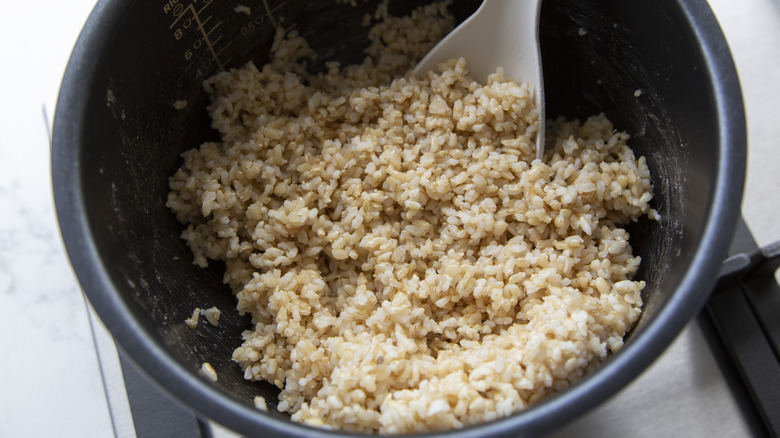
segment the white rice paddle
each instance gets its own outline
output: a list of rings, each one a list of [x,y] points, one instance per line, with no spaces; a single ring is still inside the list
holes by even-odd
[[[541,0],[484,0],[480,8],[436,45],[415,67],[414,72],[419,75],[435,69],[440,62],[452,58],[464,57],[466,61],[468,69],[477,81],[485,83],[488,75],[494,73],[499,66],[504,68],[504,75],[522,83],[529,82],[539,114],[539,130],[536,137],[536,158],[541,159],[544,152],[544,132],[545,120],[543,79],[538,34]]]

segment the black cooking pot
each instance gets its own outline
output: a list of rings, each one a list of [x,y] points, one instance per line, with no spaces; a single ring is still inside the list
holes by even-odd
[[[192,255],[179,236],[183,228],[165,206],[168,177],[181,165],[180,153],[219,136],[210,127],[201,81],[220,69],[238,66],[251,59],[259,66],[266,61],[275,25],[296,28],[321,56],[312,68],[321,68],[325,60],[359,61],[368,42],[361,18],[376,8],[376,2],[357,1],[357,8],[333,3],[286,0],[246,1],[251,10],[235,10],[235,4],[206,0],[173,0],[163,1],[101,0],[92,12],[76,45],[62,83],[53,132],[53,178],[57,212],[67,250],[84,291],[121,348],[164,389],[202,415],[246,435],[329,436],[333,434],[292,423],[287,415],[274,411],[277,391],[269,384],[247,382],[230,358],[250,320],[239,315],[218,265],[204,271],[192,264]],[[507,436],[536,435],[558,427],[607,399],[645,369],[668,345],[704,304],[726,252],[739,211],[745,169],[746,131],[740,87],[726,42],[705,0],[545,0],[542,13],[541,34],[548,116],[584,117],[604,111],[618,129],[630,132],[635,153],[646,156],[652,173],[660,222],[641,221],[629,227],[633,248],[643,261],[637,277],[646,281],[644,312],[622,349],[581,382],[523,412],[504,419],[454,432],[451,436]],[[195,307],[215,306],[224,311],[218,328],[192,331],[183,324]],[[460,21],[478,7],[478,2],[455,0],[452,10]],[[420,1],[403,0],[390,2],[390,12],[396,15],[410,11]],[[197,373],[202,363],[210,362],[219,374],[219,382],[211,383]],[[265,395],[271,411],[263,414],[251,405],[255,394]],[[176,110],[173,103],[186,100],[186,108]]]

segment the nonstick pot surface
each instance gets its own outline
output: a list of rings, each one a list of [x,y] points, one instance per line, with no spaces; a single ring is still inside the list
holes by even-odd
[[[57,108],[53,139],[53,181],[59,221],[72,263],[86,294],[121,347],[164,389],[203,415],[246,435],[277,433],[305,436],[332,434],[291,423],[288,416],[274,411],[277,390],[269,384],[246,382],[240,368],[230,360],[233,349],[241,344],[241,332],[250,327],[249,317],[237,314],[234,298],[222,281],[223,268],[214,263],[205,271],[193,265],[191,253],[179,237],[182,227],[165,206],[168,177],[181,165],[181,152],[218,138],[205,111],[207,100],[200,82],[220,69],[238,66],[251,59],[259,66],[266,61],[275,25],[296,28],[321,55],[311,68],[322,68],[327,60],[358,62],[368,42],[361,18],[375,9],[377,2],[359,2],[357,7],[326,2],[270,1],[252,3],[250,15],[234,11],[235,6],[207,0],[156,3],[124,0],[100,1],[86,24],[66,71]],[[739,211],[745,168],[746,141],[744,116],[738,80],[725,40],[705,1],[546,0],[543,4],[541,34],[548,117],[582,118],[603,111],[616,127],[633,135],[630,144],[637,154],[646,156],[653,177],[660,222],[640,221],[629,228],[635,253],[644,259],[637,277],[646,281],[644,313],[622,351],[573,388],[510,418],[456,432],[461,436],[533,435],[554,429],[599,404],[637,376],[671,341],[705,301],[726,252]],[[222,309],[220,324],[212,331],[191,330],[183,323],[195,307]],[[457,0],[451,6],[459,21],[475,10],[479,2]],[[202,362],[210,362],[220,377],[214,385],[197,374]],[[421,2],[391,1],[391,14],[406,13]],[[267,397],[270,413],[256,412],[251,403],[257,393]],[[187,100],[185,109],[174,110],[174,101]]]

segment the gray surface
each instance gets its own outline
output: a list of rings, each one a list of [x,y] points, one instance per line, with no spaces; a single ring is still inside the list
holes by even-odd
[[[120,354],[120,362],[124,379],[135,429],[138,438],[176,438],[199,437],[203,435],[201,424],[195,416],[187,409],[174,402],[151,383],[146,376],[136,369],[130,361]]]
[[[742,209],[746,221],[757,242],[761,246],[780,240],[780,222],[777,215],[780,196],[780,110],[778,106],[780,99],[780,0],[709,0],[724,31],[735,61],[741,82],[747,118],[749,151],[747,180]]]

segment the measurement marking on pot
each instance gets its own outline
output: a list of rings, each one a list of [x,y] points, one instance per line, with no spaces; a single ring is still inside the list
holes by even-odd
[[[267,0],[263,0],[263,3],[267,14],[272,24],[275,29],[278,29],[278,26],[272,14],[273,10],[269,7]],[[284,3],[284,1],[281,5],[277,6],[277,8],[282,6]]]
[[[225,30],[224,21],[219,19],[219,15],[212,13],[214,8],[208,8],[214,3],[219,6],[214,0],[168,0],[163,7],[163,13],[171,19],[169,27],[175,40],[187,44],[184,48],[183,56],[187,61],[198,62],[195,72],[196,78],[212,73],[214,66],[224,71],[232,60],[227,49],[231,47],[233,42],[231,38],[223,38],[229,30]],[[274,1],[262,0],[263,8],[258,8],[257,13],[243,24],[238,31],[243,38],[252,34],[267,22],[275,29],[283,28],[283,19],[276,16],[277,11],[288,2],[284,0],[273,6]],[[208,56],[197,56],[198,52],[203,49],[207,50]],[[287,27],[295,28],[294,24]]]
[[[185,30],[190,29],[194,23],[196,28],[200,32],[201,36],[193,45],[193,49],[199,49],[204,43],[213,60],[220,70],[225,70],[225,65],[230,62],[230,59],[224,60],[220,59],[220,55],[229,44],[229,43],[218,50],[215,48],[221,39],[221,36],[212,41],[210,37],[212,33],[220,27],[223,23],[222,19],[207,30],[206,26],[214,17],[210,15],[202,17],[203,13],[213,0],[204,0],[202,6],[196,10],[194,2],[185,7],[180,4],[173,6],[166,5],[164,11],[166,14],[171,13],[176,17],[168,28],[174,31],[174,38],[179,40],[184,36]],[[191,59],[193,55],[192,50],[187,50],[184,55],[187,60]]]
[[[264,13],[257,17],[247,22],[241,27],[240,32],[242,36],[247,36],[262,24],[269,20],[274,29],[278,29],[279,25],[274,17],[275,12],[286,4],[286,0],[271,8],[267,1],[268,0],[264,0]],[[287,30],[291,29],[294,26],[289,26]]]

